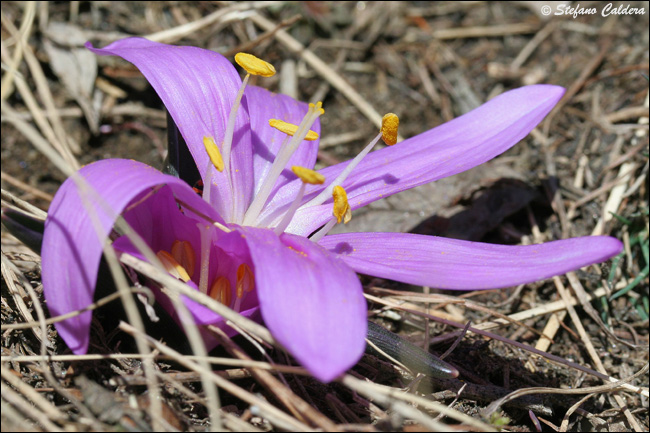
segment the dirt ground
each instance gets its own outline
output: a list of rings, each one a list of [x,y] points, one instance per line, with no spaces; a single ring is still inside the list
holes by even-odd
[[[94,313],[92,353],[110,356],[73,356],[51,325],[17,329],[14,324],[36,321],[44,308],[39,257],[2,229],[2,429],[87,431],[224,429],[238,431],[274,430],[427,431],[502,429],[506,431],[648,431],[648,2],[113,2],[2,2],[2,207],[46,209],[65,176],[43,152],[45,146],[79,166],[105,158],[131,158],[161,168],[166,150],[166,116],[162,103],[134,65],[112,57],[97,57],[82,47],[90,39],[97,47],[134,34],[163,42],[207,48],[231,57],[238,51],[249,51],[277,66],[278,75],[254,83],[308,101],[324,101],[318,168],[353,158],[377,133],[375,114],[398,113],[401,137],[409,138],[467,112],[504,91],[529,84],[546,83],[567,87],[567,94],[534,132],[505,154],[473,170],[401,193],[354,212],[346,231],[400,231],[503,244],[527,244],[595,234],[612,235],[625,243],[625,251],[614,259],[556,279],[491,292],[446,292],[362,276],[372,319],[432,353],[442,355],[461,372],[458,379],[434,379],[404,369],[386,360],[366,354],[346,378],[325,386],[294,367],[295,362],[280,350],[267,349],[267,358],[240,336],[232,341],[244,348],[225,365],[214,361],[220,399],[218,407],[198,373],[179,358],[156,351],[154,385],[144,379],[142,357],[111,321],[110,309]],[[518,389],[521,397],[499,400]],[[158,395],[163,415],[151,400]],[[225,348],[212,355],[231,357]],[[626,381],[613,384],[606,376]],[[261,362],[251,367],[249,357]]]

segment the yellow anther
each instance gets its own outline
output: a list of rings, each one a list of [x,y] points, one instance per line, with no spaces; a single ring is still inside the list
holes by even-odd
[[[288,123],[278,119],[269,119],[269,125],[288,135],[293,136],[296,132],[299,126],[289,123]],[[319,139],[319,135],[315,132],[310,129],[305,138],[305,140],[309,141],[313,141]]]
[[[229,306],[232,298],[232,294],[230,281],[225,276],[219,276],[212,285],[209,292],[209,296],[216,300],[224,305]]]
[[[274,67],[269,63],[263,60],[262,60],[251,54],[245,53],[239,53],[235,54],[235,61],[244,69],[249,73],[253,75],[258,75],[266,77],[270,77],[275,75],[276,71]]]
[[[304,167],[298,166],[292,166],[292,170],[294,174],[300,178],[304,183],[315,185],[316,184],[323,184],[326,178],[321,174],[313,170]]]
[[[188,274],[190,278],[194,275],[196,259],[195,253],[193,249],[191,244],[187,241],[175,240],[172,246],[171,250],[171,254],[176,261],[178,263],[185,269]]]
[[[397,140],[397,136],[399,123],[399,119],[397,115],[393,113],[389,113],[383,116],[381,130],[382,138],[385,143],[390,146],[396,144]]]
[[[177,279],[181,279],[185,282],[189,281],[190,277],[187,272],[170,253],[164,250],[160,250],[156,255],[163,265],[168,272]]]
[[[203,141],[204,146],[207,153],[212,163],[216,169],[220,172],[222,172],[224,168],[224,164],[222,156],[220,151],[213,138],[211,137],[204,136]]]
[[[337,223],[341,223],[342,219],[345,225],[350,221],[351,217],[351,210],[347,198],[346,192],[343,187],[336,185],[333,190],[333,197],[334,203],[333,210],[333,214],[337,219]]]
[[[322,101],[321,103],[320,101],[315,104],[311,103],[309,103],[309,108],[312,110],[319,110],[321,116],[322,115],[323,115],[325,111],[322,107]]]
[[[238,298],[242,298],[245,292],[251,292],[254,288],[255,283],[254,280],[254,275],[252,271],[249,266],[245,264],[241,264],[238,268],[237,273],[236,290],[236,294]]]

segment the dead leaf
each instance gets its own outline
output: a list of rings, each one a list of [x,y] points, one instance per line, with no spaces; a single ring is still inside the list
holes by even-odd
[[[88,40],[82,30],[71,24],[56,22],[51,22],[45,33],[47,37],[44,41],[44,47],[50,59],[50,66],[70,94],[80,106],[89,125],[91,130],[95,135],[98,131],[99,113],[94,108],[92,97],[95,80],[97,76],[97,65],[96,56],[82,45]]]

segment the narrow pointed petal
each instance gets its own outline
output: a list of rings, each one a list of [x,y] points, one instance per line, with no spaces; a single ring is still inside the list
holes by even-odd
[[[269,125],[269,119],[277,119],[297,125],[301,122],[308,109],[308,104],[299,102],[288,96],[274,93],[260,87],[248,86],[245,92],[249,108],[254,159],[255,192],[259,190],[284,140],[287,135]],[[289,168],[294,165],[306,167],[313,167],[317,157],[319,140],[311,141],[304,140],[299,146],[287,165],[286,169],[277,181],[276,186],[271,193],[271,198],[279,187],[296,178]],[[311,129],[320,135],[320,122],[318,119]]]
[[[547,115],[564,94],[564,88],[552,85],[532,85],[512,90],[496,97],[474,110],[451,121],[395,145],[372,152],[363,160],[342,185],[347,191],[350,205],[353,210],[401,191],[459,173],[481,164],[504,152],[521,140]],[[308,235],[330,218],[331,201],[321,205],[299,210],[288,229],[292,233]],[[299,183],[294,181],[278,191],[272,203],[275,207],[283,206],[295,196]],[[346,162],[320,170],[327,179],[333,179],[347,166]],[[328,185],[327,181],[323,186],[311,187],[305,197],[305,203]]]
[[[173,46],[149,41],[141,38],[127,38],[115,42],[101,49],[94,48],[89,43],[85,46],[98,55],[117,55],[136,65],[156,91],[173,118],[187,144],[204,180],[210,161],[203,145],[203,137],[212,137],[217,145],[223,143],[228,118],[241,83],[238,73],[229,61],[218,53],[194,47]],[[239,109],[233,141],[231,166],[237,191],[244,196],[238,202],[240,214],[249,202],[252,194],[253,184],[251,173],[252,169],[252,154],[248,116],[245,104]],[[231,187],[225,173],[212,170],[215,187],[218,191],[217,210],[226,220],[230,220],[233,213]]]
[[[558,275],[609,259],[623,250],[621,242],[614,238],[604,236],[582,237],[526,246],[513,246],[489,244],[413,234],[391,233],[352,233],[326,236],[319,244],[338,256],[357,272],[407,283],[443,289],[468,290],[503,288],[536,281]]]
[[[263,319],[275,338],[303,365],[320,381],[329,382],[357,363],[364,351],[367,328],[367,308],[360,283],[355,273],[340,260],[306,238],[286,234],[279,237],[270,230],[263,229],[241,228],[241,235],[247,244],[254,267],[256,289]]]
[[[131,202],[153,187],[166,184],[174,194],[195,209],[217,221],[222,222],[221,218],[182,181],[172,176],[164,175],[147,165],[131,160],[108,159],[83,167],[77,174],[85,179],[90,188],[81,194],[74,180],[70,178],[62,185],[50,206],[45,226],[42,253],[42,276],[45,296],[50,313],[54,316],[68,313],[92,304],[102,248],[117,218]],[[75,353],[85,353],[88,347],[91,312],[86,312],[78,316],[57,323],[56,327],[62,338]],[[96,218],[99,233],[95,228],[91,214]]]

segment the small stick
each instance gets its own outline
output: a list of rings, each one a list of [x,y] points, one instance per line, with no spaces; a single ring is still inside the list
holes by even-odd
[[[619,380],[615,378],[552,354],[537,350],[529,345],[521,343],[481,329],[477,326],[468,328],[470,332],[510,344],[521,349],[538,355],[560,364],[570,367],[594,376],[608,382],[618,382]],[[365,296],[373,301],[389,306],[393,308],[413,314],[420,317],[427,317],[440,323],[459,328],[464,328],[465,325],[417,311],[405,308],[394,302],[366,294]],[[645,396],[649,396],[649,389],[627,384],[622,384],[622,387],[628,390]],[[569,300],[568,304],[572,303]]]
[[[584,344],[593,362],[597,369],[601,374],[608,375],[604,366],[600,358],[586,332],[575,309],[567,303],[567,310],[570,317],[579,333],[581,340]],[[621,409],[623,409],[626,417],[631,426],[638,432],[643,431],[636,420],[632,415],[624,399],[619,395],[615,393],[614,398]],[[559,277],[553,277],[553,280],[558,291],[563,300],[568,300],[570,297]],[[616,383],[621,382],[618,379]]]
[[[146,341],[151,346],[166,355],[173,357],[176,362],[198,373],[204,374],[219,387],[237,397],[258,408],[263,416],[267,417],[270,421],[280,427],[288,430],[303,431],[313,431],[310,427],[305,424],[300,422],[281,411],[263,399],[254,395],[229,381],[215,374],[211,370],[206,370],[194,362],[189,360],[187,357],[159,342],[126,323],[122,322],[119,328],[131,335],[138,335]]]
[[[64,431],[55,424],[50,421],[46,415],[24,400],[22,396],[16,392],[10,387],[2,383],[0,386],[3,402],[6,401],[20,410],[24,414],[39,423],[48,431]],[[5,408],[3,404],[3,414],[4,416]],[[4,429],[4,422],[3,427]]]
[[[604,116],[606,121],[610,123],[615,123],[624,120],[632,119],[636,119],[643,116],[648,117],[649,113],[648,107],[640,106],[636,107],[630,107],[622,109]]]
[[[458,39],[469,38],[492,37],[520,34],[524,34],[536,32],[540,26],[523,23],[515,23],[513,24],[503,24],[495,26],[485,26],[465,27],[437,30],[432,33],[432,37],[439,40]]]
[[[45,193],[34,187],[25,183],[6,173],[3,170],[0,175],[2,180],[6,181],[12,185],[23,190],[28,193],[38,198],[51,202],[54,198],[49,194]]]
[[[519,69],[526,61],[529,57],[537,48],[555,29],[557,21],[551,21],[543,27],[524,47],[515,58],[510,65],[510,69],[514,71]]]
[[[238,2],[230,6],[218,10],[198,20],[194,21],[175,27],[147,35],[142,37],[156,42],[173,43],[201,29],[219,21],[231,13],[236,12],[275,6],[282,3],[277,1],[259,1],[257,2]]]
[[[280,381],[271,375],[268,371],[253,368],[249,370],[253,376],[257,378],[266,389],[275,395],[278,400],[303,422],[307,420],[312,424],[326,431],[338,431],[336,424],[306,402]],[[216,336],[231,354],[240,359],[250,361],[251,359],[246,353],[219,328],[214,326],[208,326],[208,330]]]

